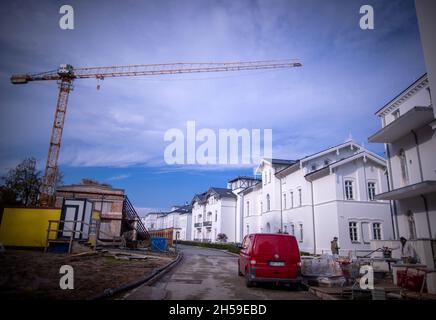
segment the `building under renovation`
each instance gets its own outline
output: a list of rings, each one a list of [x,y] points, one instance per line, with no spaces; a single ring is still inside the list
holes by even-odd
[[[82,180],[81,184],[66,185],[57,188],[55,207],[60,209],[67,199],[85,199],[93,203],[93,210],[100,212],[100,232],[99,241],[112,241],[116,238],[120,238],[124,234],[128,233],[128,237],[133,240],[144,238],[147,232],[143,224],[126,195],[123,189],[114,188],[106,184],[100,184],[94,181]]]

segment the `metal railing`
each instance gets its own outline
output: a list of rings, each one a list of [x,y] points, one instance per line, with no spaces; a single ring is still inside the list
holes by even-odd
[[[127,221],[130,225],[137,233],[137,237],[147,239],[151,238],[150,237],[150,235],[147,229],[144,225],[142,221],[127,196],[124,196],[123,206],[122,213],[123,220]],[[134,226],[131,225],[132,221],[134,224]]]
[[[48,226],[45,245],[44,252],[47,252],[49,246],[49,242],[56,242],[54,241],[63,242],[68,242],[68,254],[70,254],[72,249],[72,245],[75,240],[86,240],[87,239],[79,239],[85,233],[81,230],[83,225],[88,226],[88,235],[91,234],[91,229],[95,228],[96,243],[93,249],[95,251],[98,243],[100,234],[112,237],[112,243],[115,247],[116,242],[120,241],[120,238],[115,237],[105,232],[100,230],[100,222],[95,222],[90,224],[80,220],[48,220]],[[70,236],[64,236],[64,238],[59,237],[59,233],[66,233],[70,233]],[[65,226],[65,223],[73,223],[73,228],[71,229]],[[56,237],[54,239],[49,237],[51,233],[56,233]],[[77,230],[78,223],[81,227],[80,230]],[[81,236],[77,239],[76,238],[76,234]],[[54,223],[57,227],[51,227]],[[62,229],[59,228],[62,222]]]

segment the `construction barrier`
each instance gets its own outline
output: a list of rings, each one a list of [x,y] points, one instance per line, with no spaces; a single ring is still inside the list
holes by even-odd
[[[165,252],[167,251],[167,238],[159,237],[151,237],[151,249],[152,251]]]
[[[167,240],[167,245],[169,246],[173,246],[173,242],[174,228],[166,228],[168,229],[152,230],[148,230],[148,234],[149,233],[151,238],[166,238]]]
[[[49,225],[49,221],[59,221],[61,216],[61,208],[4,208],[3,211],[0,222],[0,241],[4,246],[17,247],[45,248],[47,237],[47,232]],[[93,210],[91,228],[89,235],[89,242],[94,245],[96,244],[96,237],[98,230],[95,230],[96,223],[100,220],[100,213]],[[57,232],[53,230],[49,235],[49,240],[53,240],[57,238]]]
[[[4,208],[0,224],[0,241],[4,246],[25,247],[43,248],[46,243],[48,224],[48,220],[60,220],[61,209],[39,208]],[[51,239],[55,239],[57,235],[54,231],[49,235]]]

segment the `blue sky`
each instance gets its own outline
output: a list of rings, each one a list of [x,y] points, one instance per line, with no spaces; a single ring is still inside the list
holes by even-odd
[[[168,143],[163,141],[164,132],[171,128],[185,129],[186,121],[195,120],[198,128],[256,128],[273,130],[273,156],[280,158],[296,159],[344,141],[350,134],[359,143],[378,153],[383,154],[383,146],[366,144],[367,137],[381,126],[374,112],[425,72],[414,5],[414,1],[288,1],[197,0],[177,1],[68,1],[64,2],[54,1],[13,1],[0,3],[0,168],[1,174],[27,156],[36,156],[42,169],[45,162],[57,93],[56,83],[36,82],[21,86],[10,85],[9,76],[15,73],[33,73],[56,69],[60,63],[69,63],[76,67],[177,62],[200,62],[300,58],[303,68],[251,72],[108,79],[100,82],[101,90],[96,90],[97,80],[78,80],[70,97],[64,132],[60,161],[65,183],[76,183],[83,177],[91,177],[124,189],[137,207],[164,208],[191,200],[194,193],[204,191],[211,185],[224,187],[228,179],[239,174],[252,175],[252,167],[202,166],[170,167],[163,162],[163,152]],[[373,5],[375,12],[375,30],[364,31],[359,28],[359,7],[364,4]],[[75,11],[75,30],[64,31],[59,28],[59,9],[62,4],[71,4]]]

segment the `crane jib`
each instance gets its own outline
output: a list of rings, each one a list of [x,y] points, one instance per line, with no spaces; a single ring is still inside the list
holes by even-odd
[[[175,63],[159,64],[137,65],[114,66],[106,67],[92,67],[74,68],[69,64],[61,64],[59,69],[35,74],[20,74],[12,75],[10,79],[12,84],[25,84],[31,81],[54,80],[59,81],[59,92],[50,144],[42,186],[40,190],[40,205],[44,207],[53,206],[58,172],[58,167],[57,163],[60,150],[63,127],[67,108],[69,92],[72,90],[72,83],[74,79],[103,79],[107,77],[140,76],[165,75],[191,73],[220,72],[267,69],[274,69],[300,67],[303,65],[296,59],[288,59],[284,60],[250,61],[211,63]]]

